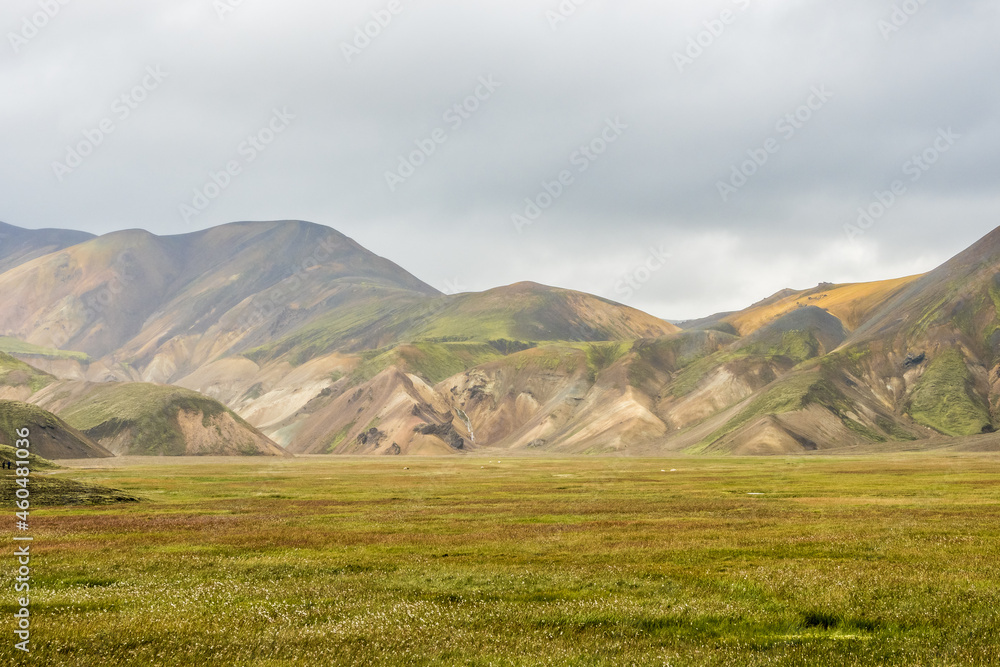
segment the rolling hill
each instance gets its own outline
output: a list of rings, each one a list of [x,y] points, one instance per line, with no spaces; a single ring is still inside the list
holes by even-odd
[[[18,439],[16,432],[27,427],[29,431],[32,453],[46,459],[75,459],[112,457],[112,453],[78,430],[73,428],[60,418],[32,404],[13,401],[0,401],[0,444],[14,446]]]
[[[676,326],[637,310],[592,295],[530,283],[522,283],[479,293],[415,300],[411,297],[389,301],[372,297],[374,304],[342,308],[288,336],[249,352],[254,360],[268,360],[286,356],[298,362],[335,351],[353,352],[384,349],[403,343],[493,343],[499,346],[508,345],[511,349],[529,346],[539,341],[598,341],[627,340],[664,335],[680,331]]]
[[[233,455],[246,456],[286,456],[286,452],[237,415],[217,401],[187,389],[138,383],[111,383],[94,385],[87,383],[63,383],[42,392],[33,399],[55,411],[71,426],[116,455],[173,456]]]

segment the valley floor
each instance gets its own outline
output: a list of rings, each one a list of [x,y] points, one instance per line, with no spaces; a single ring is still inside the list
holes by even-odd
[[[317,458],[286,460],[131,459],[109,463],[79,462],[55,475],[118,489],[146,500],[125,505],[47,508],[34,511],[32,652],[16,662],[29,665],[983,665],[1000,664],[1000,456],[937,452],[846,458],[744,459],[409,459]],[[11,587],[3,598],[1,661],[13,663]]]

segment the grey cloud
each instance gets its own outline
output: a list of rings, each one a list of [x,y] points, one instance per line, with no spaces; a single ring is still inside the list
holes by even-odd
[[[528,278],[623,299],[614,286],[652,244],[671,244],[673,259],[626,301],[667,318],[693,317],[745,305],[783,287],[876,278],[929,269],[998,224],[999,93],[990,76],[1000,62],[1000,7],[986,0],[930,1],[886,40],[878,27],[898,2],[850,0],[841,3],[772,1],[693,3],[590,0],[553,32],[546,16],[559,2],[401,1],[403,10],[348,64],[341,45],[389,3],[245,2],[220,21],[210,1],[69,2],[19,53],[0,56],[0,119],[8,130],[0,138],[0,220],[29,227],[62,226],[101,232],[140,226],[165,235],[240,219],[303,218],[333,226],[441,288],[458,277],[473,290]],[[907,157],[929,145],[939,127],[952,127],[964,137],[863,237],[848,245],[842,227],[896,178]],[[563,169],[576,149],[596,136],[606,119],[619,117],[630,127],[531,227],[517,234],[510,217]],[[291,109],[297,119],[188,226],[177,210],[266,123],[274,107]],[[138,83],[149,65],[161,65],[170,76],[61,184],[51,164],[108,114],[116,97]],[[777,120],[801,106],[818,84],[835,94],[727,203],[720,200],[716,183],[777,132]],[[443,112],[470,95],[485,74],[504,84],[393,194],[384,174],[436,128],[448,128]],[[681,73],[673,58],[727,9],[736,17]],[[36,2],[17,0],[0,9],[0,26],[6,35],[39,8]]]

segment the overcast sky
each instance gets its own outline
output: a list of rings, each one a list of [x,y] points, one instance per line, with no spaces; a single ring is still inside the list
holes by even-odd
[[[100,233],[136,227],[171,235],[238,220],[303,219],[332,226],[445,292],[479,290],[525,280],[589,291],[674,320],[741,308],[784,287],[895,277],[929,270],[1000,224],[1000,4],[994,0],[719,0],[715,2],[631,0],[370,0],[351,2],[239,0],[4,0],[0,15],[5,44],[0,45],[0,220],[25,228],[64,227]],[[859,206],[877,214],[858,226]]]

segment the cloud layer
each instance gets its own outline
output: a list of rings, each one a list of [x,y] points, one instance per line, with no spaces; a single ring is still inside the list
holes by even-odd
[[[136,226],[167,235],[237,220],[299,218],[331,225],[443,290],[482,289],[525,279],[585,290],[673,319],[742,307],[783,287],[883,278],[927,270],[1000,224],[1000,95],[992,74],[1000,65],[1000,6],[991,0],[844,1],[724,0],[713,3],[591,0],[482,2],[387,0],[352,3],[177,0],[136,3],[10,0],[0,11],[1,50],[0,220],[26,227],[58,226],[104,232]],[[950,129],[948,149],[937,138]]]

